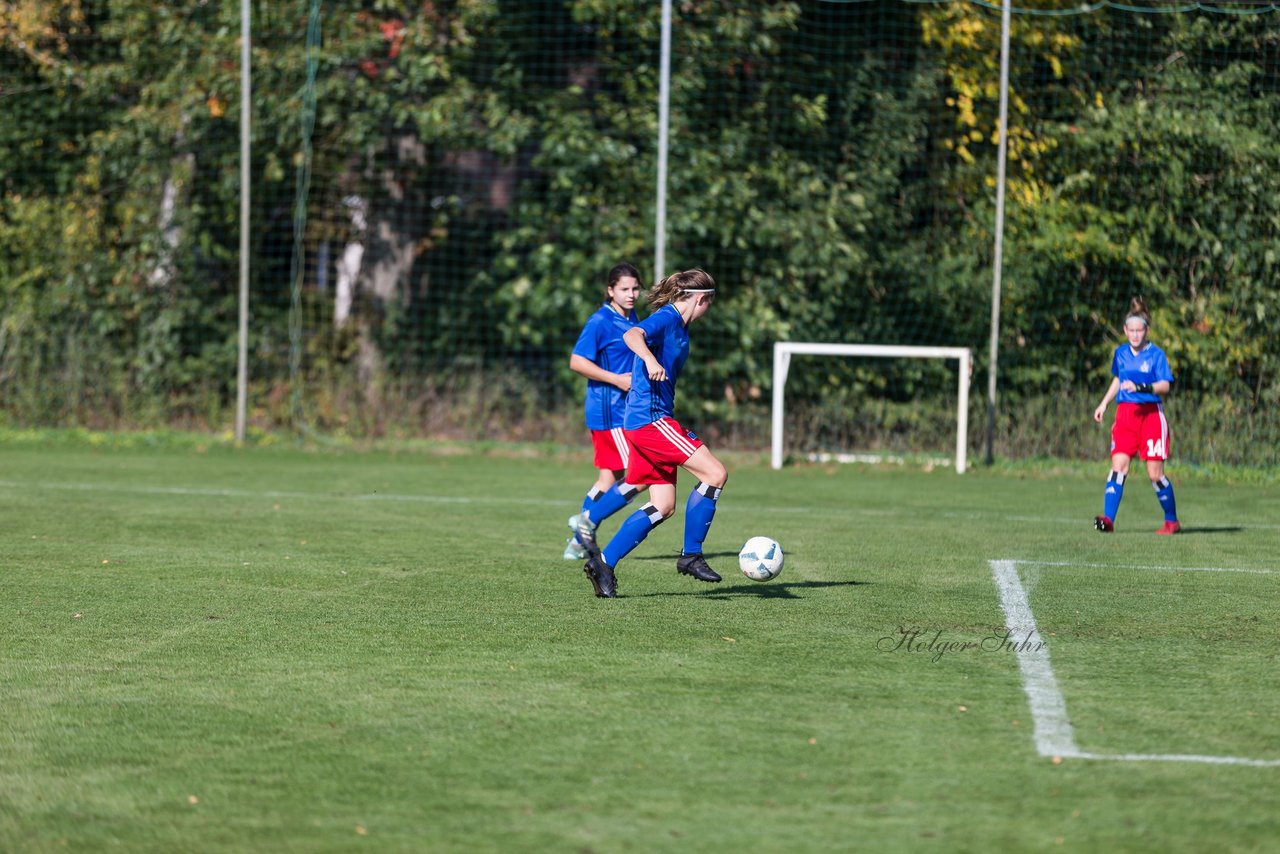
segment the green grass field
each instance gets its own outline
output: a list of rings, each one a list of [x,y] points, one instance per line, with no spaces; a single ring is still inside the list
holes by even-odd
[[[1185,535],[1154,537],[1162,516],[1144,479],[1131,480],[1114,536],[1092,531],[1106,468],[949,471],[803,466],[772,472],[760,457],[729,457],[731,476],[707,548],[725,583],[703,586],[674,572],[682,509],[619,568],[620,599],[596,600],[578,565],[561,560],[565,523],[591,479],[587,455],[498,448],[341,452],[134,442],[103,445],[31,439],[0,444],[0,851],[901,850],[1253,851],[1280,846],[1280,639],[1276,603],[1280,580],[1280,504],[1275,487],[1189,477],[1172,464]],[[1018,653],[983,643],[1006,626],[998,569],[1013,573],[1038,626],[1071,725],[1035,720]],[[782,577],[760,585],[737,575],[736,548],[752,534],[775,536],[789,554]],[[1036,734],[1104,759],[1040,755]],[[1248,765],[1169,758],[1182,755],[1273,763]]]

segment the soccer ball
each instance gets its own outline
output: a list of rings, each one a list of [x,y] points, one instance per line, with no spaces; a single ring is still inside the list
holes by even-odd
[[[749,579],[761,582],[771,580],[780,574],[784,565],[784,555],[781,547],[774,539],[757,535],[746,542],[739,553],[739,563],[742,573]]]

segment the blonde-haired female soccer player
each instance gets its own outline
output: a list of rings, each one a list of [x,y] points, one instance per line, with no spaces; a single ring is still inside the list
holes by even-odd
[[[1155,533],[1169,535],[1181,531],[1177,515],[1173,486],[1164,473],[1164,463],[1169,457],[1169,431],[1161,398],[1170,391],[1174,378],[1164,352],[1148,340],[1150,316],[1142,298],[1134,297],[1123,327],[1128,342],[1120,345],[1114,353],[1111,371],[1113,378],[1094,414],[1094,420],[1101,424],[1110,401],[1117,399],[1117,410],[1111,433],[1112,470],[1105,489],[1103,513],[1095,517],[1095,529],[1112,533],[1132,457],[1138,456],[1145,461],[1148,475],[1165,515],[1164,525]]]
[[[724,466],[694,434],[687,431],[673,418],[676,382],[689,355],[689,337],[685,328],[708,312],[716,293],[716,283],[707,272],[696,269],[671,274],[652,289],[647,299],[653,313],[623,335],[623,340],[635,355],[630,393],[627,398],[624,426],[631,453],[625,477],[626,484],[649,487],[649,502],[629,517],[602,551],[596,544],[593,531],[581,525],[577,534],[590,555],[583,569],[600,598],[616,597],[615,566],[657,526],[673,514],[676,500],[676,469],[681,466],[698,480],[687,501],[683,552],[677,562],[677,571],[701,581],[716,583],[722,579],[706,562],[701,551],[728,475]]]

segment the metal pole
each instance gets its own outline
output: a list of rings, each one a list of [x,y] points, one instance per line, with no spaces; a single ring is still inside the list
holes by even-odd
[[[250,162],[251,99],[250,19],[249,0],[241,0],[241,95],[240,144],[240,212],[238,353],[235,434],[237,444],[243,444],[246,434],[248,335],[250,196],[251,191]]]
[[[660,281],[665,275],[666,192],[667,188],[669,121],[671,35],[672,8],[671,0],[663,0],[662,9],[660,66],[659,121],[657,163],[657,186],[656,197],[654,282]]]
[[[990,329],[986,463],[990,465],[994,462],[993,449],[995,426],[998,350],[1002,280],[1003,243],[1007,162],[1009,64],[1011,16],[1011,0],[1003,0],[1002,7],[998,141],[997,189],[993,262],[993,276]]]

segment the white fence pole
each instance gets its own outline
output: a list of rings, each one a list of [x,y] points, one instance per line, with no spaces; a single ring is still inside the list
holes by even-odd
[[[990,329],[987,414],[986,459],[988,465],[992,464],[995,425],[998,351],[1002,281],[1003,237],[1004,232],[1008,131],[1008,85],[1011,17],[1010,0],[1003,0],[1001,39],[996,213],[994,227],[993,274]]]
[[[250,158],[251,118],[251,40],[249,0],[241,0],[241,103],[240,136],[240,214],[238,352],[236,391],[235,437],[237,444],[243,444],[246,436],[247,405],[249,272],[250,268],[249,247],[251,180]]]
[[[669,123],[670,90],[671,31],[672,15],[671,0],[663,0],[662,9],[660,63],[659,124],[658,134],[656,206],[655,215],[655,253],[653,279],[655,283],[665,277],[665,245]]]

